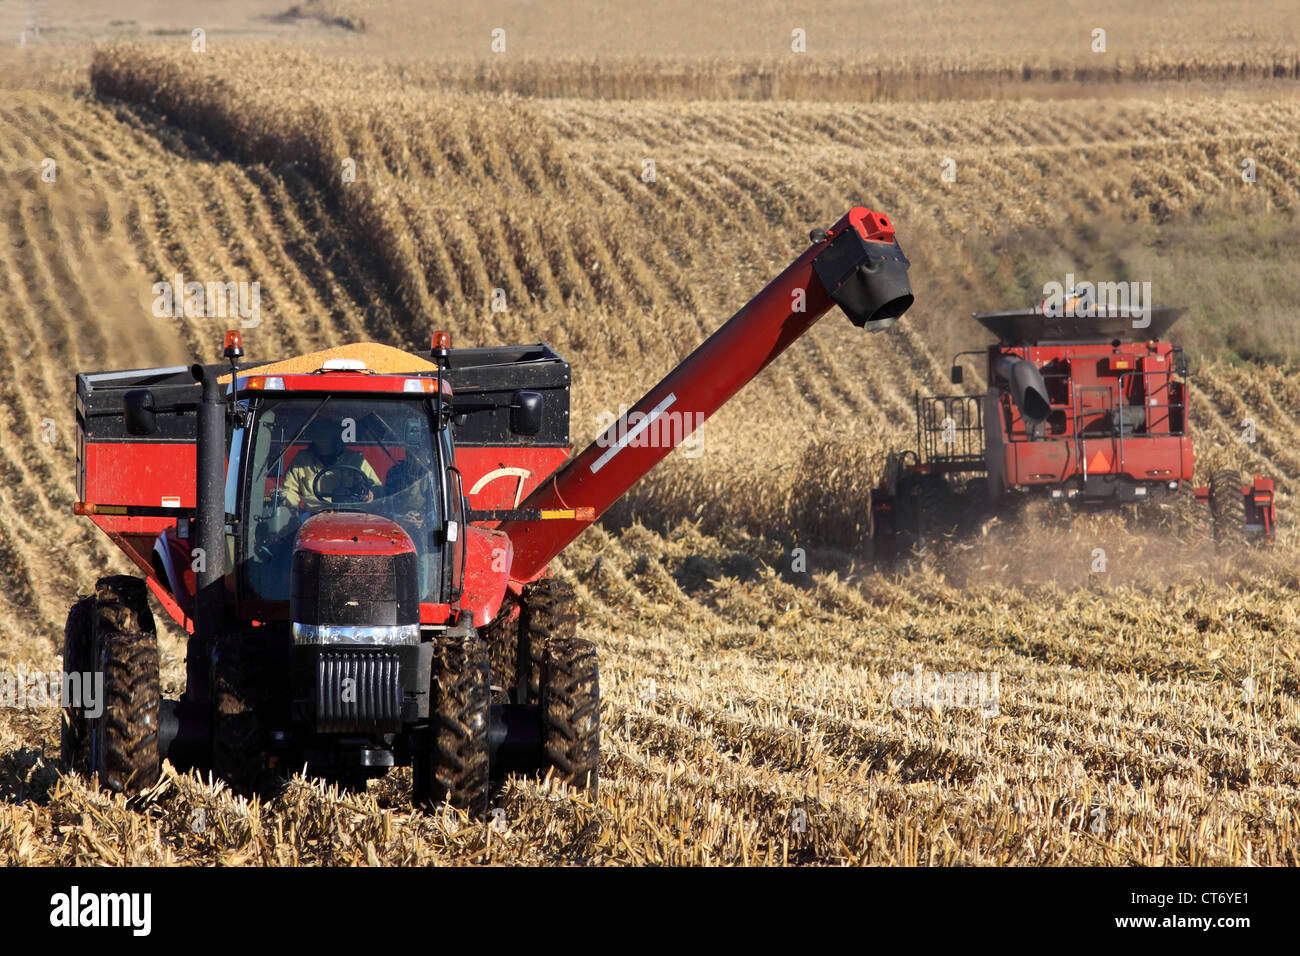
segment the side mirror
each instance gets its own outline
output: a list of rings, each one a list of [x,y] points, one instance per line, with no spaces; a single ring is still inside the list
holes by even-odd
[[[963,375],[964,371],[962,367],[956,364],[954,364],[951,369],[950,378],[952,384],[959,385],[963,383]]]
[[[149,435],[156,431],[156,416],[153,393],[147,389],[133,389],[126,392],[123,398],[125,425],[128,432],[133,435]]]
[[[540,392],[529,390],[518,390],[512,394],[510,406],[510,429],[516,434],[528,436],[536,435],[541,429],[544,398]]]

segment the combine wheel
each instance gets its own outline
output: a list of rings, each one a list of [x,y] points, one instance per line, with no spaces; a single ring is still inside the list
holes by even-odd
[[[991,513],[987,478],[982,476],[969,478],[960,499],[960,517],[959,526],[963,534],[971,534],[977,530]]]
[[[1221,545],[1239,543],[1244,539],[1247,518],[1245,497],[1240,474],[1232,470],[1220,470],[1211,475],[1209,486],[1209,503],[1213,536],[1215,543]]]
[[[918,475],[912,486],[913,527],[918,551],[925,551],[933,548],[956,531],[960,522],[960,503],[944,476],[936,474]]]
[[[65,702],[62,731],[62,757],[65,768],[99,776],[100,784],[116,792],[135,793],[152,785],[160,775],[159,718],[161,703],[159,659],[154,620],[148,605],[146,585],[140,578],[120,575],[99,579],[94,595],[78,600],[71,610],[65,631],[64,672],[90,675],[92,689],[95,675],[102,675],[102,700]]]
[[[447,803],[481,817],[488,810],[490,769],[489,722],[491,703],[491,682],[488,650],[483,641],[472,634],[441,637],[436,648],[431,689],[429,750],[415,757],[412,769],[414,803],[429,810]]]
[[[586,790],[593,798],[597,792],[599,771],[599,721],[600,701],[597,651],[591,642],[575,638],[561,638],[549,640],[544,656],[541,679],[542,734],[545,760],[543,771],[551,770],[553,778]]]

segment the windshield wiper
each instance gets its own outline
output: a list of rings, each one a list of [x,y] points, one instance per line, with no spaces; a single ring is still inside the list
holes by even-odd
[[[393,464],[397,464],[398,460],[389,449],[388,445],[384,441],[380,429],[374,425],[376,421],[391,434],[396,434],[392,428],[377,412],[371,411],[362,421],[363,427],[379,445]]]
[[[329,400],[331,396],[327,395],[316,407],[291,440],[285,444],[279,454],[262,472],[260,477],[264,477],[272,472],[275,467],[293,445],[297,443],[323,407]]]

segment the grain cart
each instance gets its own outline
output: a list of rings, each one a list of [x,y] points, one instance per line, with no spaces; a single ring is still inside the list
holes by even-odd
[[[425,354],[364,344],[252,367],[244,363],[241,335],[227,332],[224,364],[77,374],[77,513],[88,516],[139,568],[142,576],[107,576],[73,606],[65,634],[65,668],[104,672],[107,703],[102,715],[65,711],[64,761],[117,791],[136,791],[157,779],[162,759],[210,770],[240,790],[255,791],[305,764],[315,773],[355,782],[409,764],[416,803],[485,810],[491,781],[507,773],[540,771],[594,790],[598,772],[599,695],[596,650],[575,635],[576,613],[570,589],[546,572],[550,561],[661,459],[836,303],[855,325],[877,332],[890,326],[913,302],[904,258],[888,217],[857,206],[827,231],[815,231],[809,248],[582,453],[569,457],[569,365],[548,345],[455,349],[440,331]],[[162,700],[151,594],[188,635],[185,690],[177,700]]]
[[[977,314],[973,318],[998,339],[984,350],[959,353],[952,366],[952,383],[963,382],[962,355],[984,355],[987,390],[984,394],[915,396],[917,448],[890,455],[870,501],[872,539],[877,555],[894,555],[970,529],[983,518],[1037,497],[1063,510],[1112,508],[1171,500],[1186,494],[1193,476],[1193,449],[1187,413],[1187,359],[1182,349],[1160,339],[1185,310],[1160,307],[1143,316],[1093,309],[1081,314],[1055,314],[1041,305],[1034,309]],[[1214,472],[1207,487],[1192,489],[1195,499],[1207,506],[1215,541],[1225,542],[1251,536],[1271,542],[1274,530],[1273,481],[1257,476],[1248,485],[1233,471]]]

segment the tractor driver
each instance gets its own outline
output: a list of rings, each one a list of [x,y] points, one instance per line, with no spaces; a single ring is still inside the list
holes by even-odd
[[[418,529],[423,528],[428,520],[433,502],[431,496],[434,467],[431,453],[425,442],[420,441],[417,430],[411,429],[416,434],[408,434],[405,458],[390,468],[384,482],[384,494],[389,497],[390,509],[399,520]]]
[[[408,426],[405,457],[389,469],[384,481],[383,500],[385,510],[408,534],[416,546],[419,557],[420,590],[424,599],[429,599],[435,588],[434,576],[436,568],[430,551],[432,544],[431,532],[436,528],[435,467],[432,452],[418,427]]]
[[[316,418],[308,428],[306,436],[311,443],[296,455],[285,477],[283,486],[285,502],[292,508],[313,512],[345,504],[371,501],[381,483],[377,475],[360,450],[347,447],[342,438],[343,424],[337,419]]]

